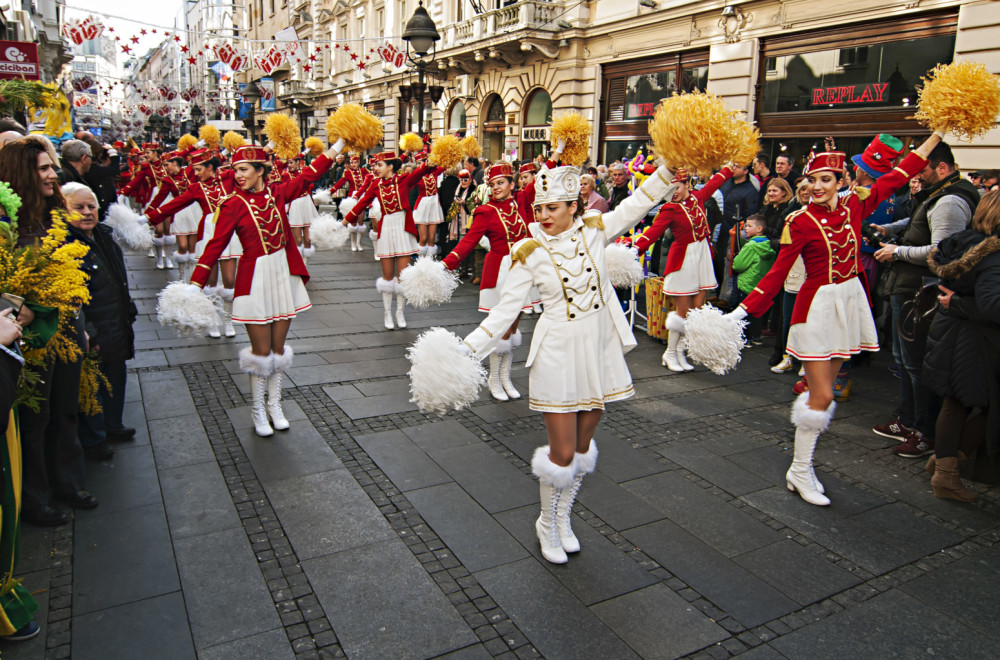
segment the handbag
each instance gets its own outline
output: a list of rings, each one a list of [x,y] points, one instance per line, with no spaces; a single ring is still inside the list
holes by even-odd
[[[900,336],[902,340],[915,345],[916,349],[921,350],[929,331],[931,323],[938,308],[938,300],[939,290],[937,284],[926,285],[919,289],[913,298],[904,302],[901,307],[901,317],[898,322]]]

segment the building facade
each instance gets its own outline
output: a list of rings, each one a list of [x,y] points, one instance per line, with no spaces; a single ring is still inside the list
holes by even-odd
[[[789,153],[801,160],[828,135],[844,150],[860,150],[877,132],[890,132],[913,141],[928,133],[912,119],[920,77],[936,64],[971,57],[1000,73],[1000,12],[991,0],[887,0],[883,2],[795,0],[710,1],[567,0],[435,0],[425,3],[442,36],[427,67],[427,85],[442,88],[439,101],[425,97],[424,130],[433,133],[464,131],[478,136],[490,160],[528,158],[544,149],[551,114],[577,110],[594,126],[592,159],[606,163],[648,148],[647,124],[659,100],[676,91],[708,90],[759,124],[769,154]],[[279,73],[279,110],[300,117],[303,127],[321,134],[326,115],[344,102],[358,101],[386,119],[386,145],[395,146],[400,133],[416,128],[416,102],[401,100],[399,85],[417,82],[413,67],[384,66],[374,58],[363,68],[341,49],[324,50],[308,71],[294,63]],[[399,36],[417,5],[417,0],[286,0],[252,0],[251,28],[256,39],[292,24],[310,51],[325,40],[350,45],[353,53],[364,53],[387,42],[405,50]],[[963,170],[995,166],[1000,147],[1000,129],[970,145],[952,141]]]

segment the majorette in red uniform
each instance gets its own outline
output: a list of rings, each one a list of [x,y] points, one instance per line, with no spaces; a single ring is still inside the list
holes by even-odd
[[[507,195],[501,199],[493,199],[475,209],[470,227],[460,242],[442,261],[446,268],[453,271],[470,255],[485,235],[491,246],[486,256],[480,283],[479,311],[487,313],[499,302],[504,280],[511,267],[510,248],[517,242],[528,237],[528,226],[534,219],[535,182],[531,182],[522,190],[509,192],[513,185],[514,175],[510,163],[500,163],[491,167],[487,174],[487,183],[507,181]],[[491,395],[499,400],[521,397],[510,379],[512,364],[512,352],[521,342],[521,335],[517,329],[518,319],[514,323],[498,347],[490,356],[490,373],[489,382]],[[540,301],[537,290],[532,289],[523,306],[523,311],[531,313],[533,303]],[[556,167],[555,163],[550,161],[549,166]]]
[[[393,293],[397,298],[395,322],[401,329],[406,327],[404,311],[405,298],[398,280],[398,274],[409,265],[410,257],[418,252],[417,233],[409,201],[411,190],[423,176],[435,168],[426,162],[407,175],[396,174],[396,168],[400,166],[400,160],[394,151],[385,151],[373,156],[370,160],[379,176],[372,180],[352,209],[345,214],[343,224],[357,225],[360,216],[374,201],[378,201],[382,216],[377,228],[376,258],[381,259],[382,277],[376,280],[376,288],[382,295],[385,315],[384,322],[386,329],[395,329],[391,308]]]
[[[641,254],[651,246],[669,228],[673,235],[664,270],[663,292],[672,297],[676,310],[669,312],[666,323],[668,333],[668,344],[661,359],[662,364],[675,372],[691,371],[695,368],[685,359],[685,345],[681,343],[684,333],[684,320],[689,309],[701,307],[705,303],[706,292],[717,286],[713,265],[708,222],[704,207],[705,202],[733,175],[727,166],[710,178],[700,190],[689,191],[690,176],[682,168],[675,172],[672,183],[678,183],[679,187],[673,198],[662,205],[651,226],[632,242]]]
[[[280,350],[276,350],[277,335],[283,338],[291,319],[311,306],[304,284],[310,276],[292,239],[290,226],[285,212],[286,200],[295,198],[310,184],[319,179],[333,163],[327,155],[319,156],[293,180],[270,188],[259,178],[250,178],[258,172],[255,168],[267,162],[267,153],[260,147],[246,146],[236,150],[232,163],[236,168],[244,164],[251,167],[250,173],[236,171],[238,181],[242,175],[250,191],[239,187],[219,205],[215,233],[198,262],[191,279],[192,284],[204,287],[216,262],[225,250],[233,234],[239,235],[243,250],[236,273],[233,320],[246,324],[251,346],[240,351],[241,369],[250,374],[253,397],[253,419],[258,435],[272,435],[269,414],[276,428],[289,428],[281,408],[281,374],[291,365],[292,351],[280,341]],[[253,349],[262,347],[270,353],[258,354]]]
[[[186,206],[175,212],[160,215],[155,225],[166,220],[170,222],[171,234],[177,240],[177,248],[174,257],[179,265],[185,264],[189,262],[193,263],[199,223],[202,217],[196,206]],[[193,183],[191,171],[180,152],[172,152],[162,158],[167,164],[166,176],[162,179],[157,193],[146,210],[147,218],[149,210],[161,207],[166,203],[183,195]],[[180,266],[182,268],[181,279],[187,279],[183,271],[184,266]]]
[[[330,187],[331,195],[346,185],[347,199],[341,200],[339,204],[339,209],[342,214],[348,213],[373,180],[373,175],[367,170],[360,167],[360,157],[356,154],[352,154],[349,158],[348,164],[339,180]],[[350,227],[351,251],[363,251],[362,235],[365,231],[364,221],[360,221]],[[375,208],[377,204],[377,199],[372,205],[371,216],[380,218],[380,210]]]
[[[435,242],[437,225],[443,221],[444,217],[438,193],[438,176],[443,172],[445,168],[437,167],[421,177],[417,184],[418,194],[413,214],[418,233],[419,255],[425,254],[436,255],[438,250]],[[415,155],[416,163],[421,163],[427,159],[427,152],[421,152]]]
[[[309,229],[313,220],[319,216],[312,195],[313,186],[309,185],[300,195],[290,202],[286,210],[296,243],[305,263],[308,264],[308,259],[315,254],[315,248],[310,245]],[[304,165],[305,158],[304,154],[300,154],[289,162],[288,177],[294,176]]]
[[[828,427],[835,409],[832,390],[834,379],[844,359],[863,351],[878,350],[878,338],[871,311],[864,271],[860,264],[861,221],[925,167],[927,156],[940,140],[939,134],[935,133],[916,150],[908,155],[890,172],[880,177],[868,191],[857,189],[841,198],[837,194],[844,170],[845,153],[827,152],[816,155],[805,167],[812,199],[806,207],[787,216],[781,239],[782,248],[774,265],[738,308],[727,317],[739,320],[750,314],[759,316],[767,310],[797,258],[801,255],[807,276],[795,300],[786,351],[803,361],[810,388],[794,402],[791,419],[796,427],[793,463],[786,474],[786,486],[811,504],[825,506],[830,503],[813,471],[812,458],[819,435]]]
[[[192,208],[199,218],[194,236],[197,242],[195,252],[186,254],[183,261],[178,255],[178,263],[182,280],[189,279],[198,255],[203,253],[205,244],[214,232],[214,215],[224,199],[233,193],[235,185],[231,170],[225,176],[221,176],[212,164],[214,154],[206,150],[191,154],[191,167],[201,173],[202,178],[173,199],[157,208],[147,209],[146,216],[151,224],[158,224],[164,217]],[[232,282],[221,293],[224,300],[232,301]],[[235,332],[229,334],[232,322],[226,321],[227,336],[234,336]]]

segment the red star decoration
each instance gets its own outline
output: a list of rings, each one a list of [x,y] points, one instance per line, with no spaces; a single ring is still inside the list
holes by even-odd
[[[322,47],[317,46],[315,50],[316,53],[320,53],[322,51]]]
[[[316,57],[315,55],[310,55],[309,58],[310,61],[315,62],[317,58]]]
[[[352,61],[356,61],[358,59],[358,55],[355,53],[350,53],[350,58]]]
[[[131,36],[133,37],[130,37],[130,41],[134,44],[136,44],[139,42],[139,38],[135,36]]]
[[[303,66],[303,70],[306,72],[307,72],[311,71],[312,67],[309,65],[307,64]]]
[[[367,67],[366,66],[363,62],[358,65],[359,70],[363,70]]]
[[[188,46],[184,45],[182,45],[180,50],[181,50],[182,53],[188,53],[189,51],[189,50]]]
[[[196,58],[192,56],[187,58],[188,63],[193,65],[197,62]]]
[[[126,54],[130,54],[131,52],[130,46],[126,44],[126,45],[121,46],[122,50],[122,52]]]
[[[110,32],[112,33],[114,32],[114,28],[109,26],[107,29],[109,33]]]
[[[157,28],[156,30],[155,28],[151,30],[152,35],[157,33]]]
[[[115,36],[114,39],[116,42],[120,41],[120,37],[119,36]]]
[[[148,34],[147,31],[148,30],[142,29],[140,30],[140,34],[144,36]]]
[[[331,45],[327,44],[325,45],[325,49],[329,50]]]
[[[170,33],[165,31],[164,33],[163,33],[165,37],[169,37],[170,35]]]
[[[175,42],[179,42],[181,41],[181,37],[175,34],[173,38]]]

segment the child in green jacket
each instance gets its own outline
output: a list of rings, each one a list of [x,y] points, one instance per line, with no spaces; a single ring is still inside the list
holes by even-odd
[[[745,224],[745,229],[748,239],[734,259],[732,264],[733,272],[738,273],[737,282],[737,287],[740,293],[737,304],[743,300],[757,285],[770,269],[776,258],[777,254],[771,246],[769,239],[763,235],[766,225],[766,218],[761,214],[755,214],[748,217]],[[758,345],[762,344],[761,331],[762,327],[761,320],[757,318],[750,319],[749,333],[752,345]]]

